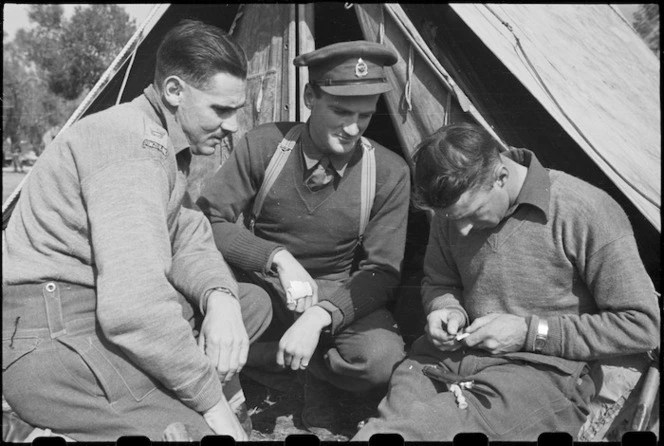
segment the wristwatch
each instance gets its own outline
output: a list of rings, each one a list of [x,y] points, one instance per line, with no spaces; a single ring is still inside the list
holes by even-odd
[[[230,295],[234,297],[236,297],[232,292],[230,289],[223,287],[217,287],[207,290],[206,294],[206,298],[214,291],[219,291]]]
[[[548,323],[546,319],[539,319],[538,324],[537,331],[534,343],[534,352],[541,352],[545,347],[548,335]]]

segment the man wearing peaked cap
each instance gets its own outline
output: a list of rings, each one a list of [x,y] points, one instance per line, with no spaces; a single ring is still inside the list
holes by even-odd
[[[385,390],[393,368],[404,356],[404,344],[393,317],[385,306],[398,284],[405,243],[410,191],[409,168],[402,158],[375,142],[362,137],[375,111],[380,94],[391,90],[386,73],[398,58],[386,46],[366,41],[335,43],[298,57],[293,64],[308,67],[310,80],[304,91],[304,102],[312,114],[306,123],[276,123],[261,125],[248,132],[228,160],[204,188],[197,204],[211,220],[216,242],[225,259],[237,270],[239,279],[259,284],[272,296],[275,315],[273,325],[280,338],[267,339],[251,347],[247,365],[296,370],[304,383],[305,403],[302,422],[312,432],[327,440],[337,425],[331,409],[336,387],[351,391]],[[240,214],[249,217],[248,228],[235,223]]]

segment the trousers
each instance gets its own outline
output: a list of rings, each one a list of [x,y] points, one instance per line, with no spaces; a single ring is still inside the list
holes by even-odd
[[[45,284],[9,286],[3,287],[2,389],[4,397],[15,412],[24,420],[37,427],[46,428],[79,441],[114,441],[121,436],[144,435],[154,441],[160,441],[167,426],[175,422],[185,423],[202,436],[213,434],[202,415],[182,403],[168,390],[133,364],[121,351],[106,340],[95,319],[93,289],[59,282],[49,282]],[[272,316],[270,300],[264,291],[252,285],[241,285],[239,295],[244,323],[251,341],[257,339],[269,326]],[[238,377],[223,386],[224,394],[229,401],[243,397]],[[183,318],[189,319],[193,330],[195,309],[182,297]],[[59,297],[47,300],[46,295]]]
[[[407,358],[397,367],[392,377],[387,395],[380,403],[378,417],[370,419],[351,441],[367,441],[375,433],[398,433],[407,441],[452,441],[457,433],[483,433],[492,441],[536,441],[541,433],[557,431],[567,432],[576,437],[588,414],[588,403],[595,392],[595,386],[588,373],[588,368],[581,363],[572,370],[559,370],[550,366],[505,358],[477,350],[446,352],[439,351],[424,337],[420,337],[412,346]],[[476,386],[485,391],[462,390],[468,405],[465,409],[460,408],[453,393],[448,390],[447,386],[424,375],[421,371],[425,365],[440,365],[448,371],[473,380]]]
[[[385,308],[381,308],[354,321],[337,334],[322,333],[318,346],[310,362],[308,370],[316,377],[326,381],[338,388],[353,392],[380,392],[385,390],[395,366],[405,357],[405,345],[392,313]],[[288,310],[285,304],[285,293],[277,276],[234,270],[238,279],[248,281],[266,290],[271,297],[274,315],[273,322],[265,337],[280,337],[295,320],[294,313]],[[331,295],[344,284],[342,280],[315,279],[322,295]]]

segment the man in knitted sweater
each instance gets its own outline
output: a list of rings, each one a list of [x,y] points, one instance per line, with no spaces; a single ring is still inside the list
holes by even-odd
[[[565,431],[575,438],[588,413],[586,405],[597,389],[587,370],[589,362],[651,350],[659,343],[659,311],[655,290],[640,260],[631,226],[623,210],[604,192],[563,172],[544,169],[532,152],[521,148],[500,153],[497,142],[482,128],[465,124],[445,126],[421,143],[416,159],[416,199],[434,212],[426,257],[422,293],[427,319],[426,334],[415,342],[406,360],[394,371],[388,395],[379,406],[379,417],[369,421],[354,439],[367,441],[374,432],[397,432],[407,440],[432,440],[451,441],[459,432],[483,432],[492,441],[534,441],[544,431]]]
[[[305,105],[312,110],[307,124],[281,123],[262,125],[248,132],[229,159],[203,190],[198,205],[210,218],[217,246],[232,267],[243,271],[239,277],[260,284],[271,294],[276,318],[280,323],[280,342],[257,344],[250,349],[248,365],[256,364],[252,358],[295,370],[305,370],[305,394],[304,425],[313,432],[326,437],[335,426],[334,413],[323,408],[331,402],[324,397],[334,392],[325,382],[342,389],[357,391],[385,388],[395,364],[405,356],[403,341],[385,304],[398,284],[405,242],[410,186],[408,166],[401,157],[372,141],[368,141],[375,156],[375,196],[361,246],[364,256],[354,268],[361,219],[363,163],[369,155],[361,138],[374,112],[380,94],[389,90],[383,67],[396,63],[396,55],[382,45],[363,41],[334,44],[296,58],[294,64],[308,66],[310,81],[304,92]],[[299,131],[294,147],[266,196],[252,232],[236,222],[241,212],[246,217],[266,176],[266,169],[286,134],[293,128]],[[304,290],[296,301],[289,303],[287,294],[298,293],[298,288]]]
[[[3,395],[19,416],[32,425],[50,429],[78,441],[115,441],[119,436],[144,435],[154,441],[172,438],[199,440],[205,435],[221,434],[245,441],[251,429],[238,374],[245,362],[249,343],[268,327],[272,316],[270,299],[261,288],[245,284],[239,286],[213,242],[209,221],[199,212],[183,207],[191,157],[211,155],[226,134],[237,131],[237,110],[244,105],[247,67],[243,50],[221,29],[196,21],[184,21],[169,30],[157,51],[155,79],[136,99],[83,118],[55,139],[31,170],[3,237],[2,276],[3,357]],[[192,330],[194,320],[201,322],[198,340]]]

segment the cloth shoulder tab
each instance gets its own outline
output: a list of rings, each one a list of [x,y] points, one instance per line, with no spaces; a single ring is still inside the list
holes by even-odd
[[[152,122],[148,122],[145,126],[145,130],[141,146],[144,149],[157,151],[166,157],[168,150],[168,133],[164,128]]]

